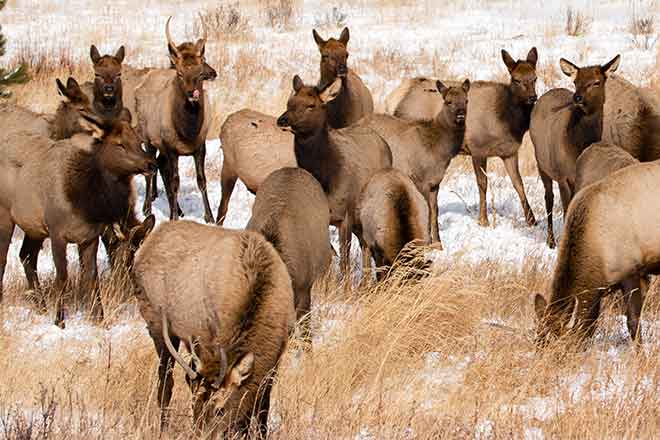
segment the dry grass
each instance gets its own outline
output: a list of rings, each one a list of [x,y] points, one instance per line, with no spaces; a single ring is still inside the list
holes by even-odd
[[[655,438],[658,428],[660,357],[657,329],[660,307],[656,290],[650,295],[643,315],[645,325],[654,324],[656,330],[646,331],[647,345],[639,352],[627,347],[627,336],[618,336],[621,325],[612,302],[606,306],[598,337],[586,353],[572,350],[572,341],[562,341],[542,352],[535,352],[532,340],[533,321],[530,299],[533,292],[542,291],[547,281],[547,268],[534,266],[531,259],[521,272],[492,261],[473,266],[458,262],[437,267],[433,276],[416,285],[402,283],[396,275],[386,283],[346,292],[329,279],[315,288],[312,320],[317,335],[311,352],[299,351],[295,340],[283,360],[273,398],[271,439],[342,438],[522,438],[530,432],[542,432],[546,438]],[[0,368],[5,372],[0,387],[0,435],[9,438],[155,438],[158,434],[158,414],[155,397],[156,356],[135,312],[126,312],[126,288],[112,281],[105,283],[105,302],[110,313],[93,352],[76,351],[77,340],[68,340],[57,350],[25,349],[26,334],[6,329],[0,332]],[[170,438],[190,438],[190,427],[189,394],[179,368],[175,369],[174,422]],[[9,313],[22,303],[20,282],[13,279],[4,312]],[[137,328],[122,340],[108,336],[121,325]],[[504,323],[512,329],[488,322]]]

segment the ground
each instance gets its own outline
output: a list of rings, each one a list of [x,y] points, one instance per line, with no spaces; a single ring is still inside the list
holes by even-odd
[[[534,346],[533,294],[546,292],[557,254],[545,246],[544,195],[536,171],[529,139],[522,146],[522,168],[527,195],[540,224],[527,228],[518,199],[497,158],[489,169],[489,228],[477,226],[478,192],[466,158],[455,159],[439,193],[440,231],[446,250],[435,253],[434,275],[415,287],[392,283],[345,291],[331,279],[318,284],[313,293],[314,346],[311,352],[303,352],[293,339],[279,370],[270,423],[271,438],[411,439],[416,438],[655,438],[660,430],[660,302],[654,286],[643,313],[641,347],[631,346],[616,295],[607,300],[596,338],[585,351],[575,350],[568,340],[539,353]],[[560,55],[579,64],[602,63],[622,53],[621,74],[638,85],[653,85],[657,75],[656,50],[642,47],[628,25],[635,13],[657,18],[658,9],[644,2],[570,2],[589,22],[581,36],[567,36],[565,29],[567,3],[458,1],[451,2],[362,1],[349,5],[315,2],[291,2],[295,11],[287,21],[280,9],[290,2],[261,0],[236,5],[235,27],[227,29],[227,11],[221,13],[209,36],[208,61],[219,71],[219,78],[209,86],[216,121],[208,142],[209,195],[214,210],[219,204],[222,151],[216,133],[227,114],[247,106],[275,115],[283,110],[293,74],[300,73],[309,82],[317,77],[318,52],[310,33],[315,26],[323,36],[338,35],[344,25],[351,27],[350,63],[373,91],[378,107],[402,78],[419,74],[476,79],[507,79],[499,54],[501,47],[522,58],[533,45],[540,53],[539,93],[556,86],[571,87],[558,71]],[[51,325],[52,314],[38,314],[25,298],[17,232],[9,257],[5,301],[0,310],[0,436],[13,438],[152,438],[158,436],[158,415],[155,392],[157,360],[145,326],[132,299],[129,285],[104,273],[104,302],[108,316],[102,326],[88,320],[84,309],[72,307],[65,331]],[[200,35],[193,23],[199,10],[210,15],[216,2],[133,1],[104,2],[11,0],[0,17],[9,41],[9,60],[34,60],[33,68],[51,61],[30,85],[13,88],[15,101],[39,111],[52,111],[57,103],[53,78],[70,74],[89,79],[88,47],[94,42],[104,54],[126,44],[130,65],[165,65],[164,27],[167,15],[174,14],[173,33],[177,41]],[[204,221],[191,159],[182,158],[180,203],[188,218]],[[190,438],[189,392],[177,367],[172,438]],[[241,228],[247,223],[254,198],[239,181],[231,200],[226,227]],[[41,277],[52,278],[53,268],[48,247],[39,262]],[[158,221],[168,218],[167,201],[162,193],[154,205]],[[561,234],[561,210],[557,202],[555,228]],[[143,178],[136,178],[140,207],[144,188]],[[69,257],[74,270],[77,264],[73,247]]]

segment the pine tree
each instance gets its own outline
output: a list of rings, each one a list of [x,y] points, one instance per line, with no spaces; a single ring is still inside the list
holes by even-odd
[[[27,82],[28,78],[27,71],[25,66],[19,66],[13,69],[7,70],[0,68],[0,98],[4,98],[9,96],[11,93],[5,90],[5,86],[11,84]],[[5,55],[6,45],[6,39],[2,33],[2,28],[0,25],[0,58]],[[0,12],[5,6],[7,0],[0,0]]]

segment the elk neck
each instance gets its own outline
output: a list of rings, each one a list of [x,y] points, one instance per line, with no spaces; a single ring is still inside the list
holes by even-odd
[[[567,136],[570,144],[575,150],[576,157],[586,148],[593,143],[600,141],[602,137],[603,123],[603,114],[602,107],[597,111],[589,115],[586,114],[576,106],[573,106],[567,128]]]
[[[93,152],[81,150],[77,151],[70,157],[67,165],[65,189],[66,196],[73,206],[85,220],[91,223],[112,223],[126,217],[130,210],[129,202],[132,191],[132,176],[122,176],[111,173],[101,163],[100,151],[104,148],[97,140],[97,144],[92,147]]]
[[[121,83],[116,90],[115,94],[113,96],[107,97],[100,91],[94,88],[94,99],[92,105],[95,113],[105,119],[110,120],[118,117],[124,106],[122,96],[123,95]]]
[[[323,128],[311,133],[300,134],[296,133],[294,137],[294,150],[298,166],[306,170],[318,180],[327,195],[332,189],[332,182],[337,174],[341,164],[341,157],[335,146],[331,143],[327,124]]]
[[[205,92],[202,91],[200,98],[197,102],[190,102],[182,90],[178,87],[174,86],[175,95],[174,104],[172,108],[172,121],[177,134],[181,138],[187,141],[195,141],[199,136],[203,126],[205,114],[204,110]]]
[[[429,137],[426,143],[436,149],[448,150],[452,157],[456,156],[459,152],[464,141],[466,125],[458,125],[451,120],[451,116],[443,112],[439,116],[439,117],[430,122],[425,123],[427,128],[425,131]]]
[[[518,142],[522,142],[523,136],[529,129],[533,107],[517,98],[511,90],[511,87],[508,85],[502,99],[501,104],[498,108],[498,115],[499,119],[507,124],[510,132]]]

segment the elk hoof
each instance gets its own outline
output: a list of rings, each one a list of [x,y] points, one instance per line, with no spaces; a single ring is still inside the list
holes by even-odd
[[[487,218],[482,218],[484,217],[480,218],[478,224],[483,227],[489,227],[489,222]]]
[[[535,218],[532,212],[531,211],[526,215],[526,219],[527,225],[531,227],[536,225],[537,223]]]
[[[547,241],[547,246],[551,249],[555,249],[556,247],[556,243],[554,238],[548,238]]]
[[[205,215],[205,222],[208,224],[214,224],[215,222],[215,220],[212,215],[207,215],[209,214]]]

